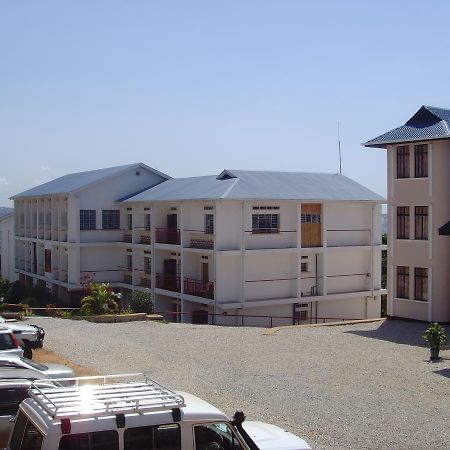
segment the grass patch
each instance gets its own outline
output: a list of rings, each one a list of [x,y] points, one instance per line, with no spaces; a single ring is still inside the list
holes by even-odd
[[[75,364],[71,361],[54,352],[44,348],[33,350],[33,360],[42,364],[49,363],[54,363],[63,364],[73,369],[76,376],[90,376],[99,375],[99,373],[92,369],[79,365]]]

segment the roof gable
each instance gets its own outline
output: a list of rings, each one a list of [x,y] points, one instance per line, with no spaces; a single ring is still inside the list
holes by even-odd
[[[132,169],[142,168],[152,172],[166,179],[171,177],[150,167],[142,163],[125,165],[70,174],[60,177],[15,195],[11,199],[42,196],[64,194],[73,193],[82,190]]]
[[[371,147],[386,148],[388,144],[393,144],[398,143],[450,138],[450,110],[441,108],[426,106],[422,106],[405,124],[364,143],[365,147]]]

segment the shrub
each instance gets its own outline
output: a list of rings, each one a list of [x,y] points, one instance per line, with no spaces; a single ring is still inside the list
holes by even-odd
[[[9,303],[16,304],[20,302],[28,296],[28,288],[19,281],[15,281],[9,285],[9,287],[4,298],[5,303]]]
[[[119,308],[115,300],[117,296],[110,287],[109,284],[105,283],[99,284],[93,282],[89,284],[88,291],[90,293],[81,300],[81,312],[90,315],[99,315],[112,313]]]
[[[447,338],[445,328],[435,322],[435,323],[431,324],[423,336],[423,337],[430,347],[432,349],[438,349],[447,343]]]
[[[35,306],[44,306],[49,303],[52,299],[52,296],[50,292],[46,287],[44,284],[39,283],[30,288],[29,292],[29,296],[35,299],[36,303]]]
[[[134,291],[129,302],[129,306],[134,312],[139,313],[145,313],[149,314],[153,312],[153,307],[152,296],[150,292]]]

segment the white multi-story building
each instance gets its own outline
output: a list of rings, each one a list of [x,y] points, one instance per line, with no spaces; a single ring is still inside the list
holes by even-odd
[[[9,208],[0,208],[0,278],[7,279],[11,282],[17,280],[17,274],[14,265],[14,243],[15,239],[14,232],[14,211]]]
[[[388,210],[389,233],[388,246],[388,314],[392,316],[427,321],[450,322],[450,302],[448,296],[450,284],[447,272],[450,262],[448,239],[450,232],[450,203],[448,199],[450,184],[450,109],[422,106],[406,123],[365,143],[367,147],[383,148],[387,150]]]
[[[219,175],[174,179],[141,164],[65,176],[15,196],[16,244],[16,266],[21,278],[30,282],[45,281],[62,299],[79,298],[84,282],[91,279],[110,282],[113,287],[122,291],[151,290],[157,310],[164,311],[169,320],[268,326],[297,323],[304,320],[360,319],[380,317],[381,277],[381,197],[343,175],[331,174],[263,172],[226,170]]]

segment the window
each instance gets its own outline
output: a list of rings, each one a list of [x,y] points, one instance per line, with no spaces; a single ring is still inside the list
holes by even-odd
[[[414,270],[414,299],[421,301],[428,301],[428,268],[417,268],[417,266]]]
[[[44,252],[44,258],[45,268],[45,272],[52,272],[51,254],[51,250],[49,249],[45,249]]]
[[[128,271],[132,271],[133,269],[132,255],[126,255],[126,267]]]
[[[428,206],[415,206],[415,239],[426,240],[428,239]]]
[[[40,450],[43,438],[43,437],[36,428],[31,421],[27,420],[26,416],[22,413],[19,413],[14,427],[10,442],[9,448],[12,450]]]
[[[146,274],[150,274],[151,272],[151,258],[149,257],[144,257],[144,273]]]
[[[320,223],[321,221],[321,219],[320,214],[301,214],[301,223]]]
[[[214,215],[212,214],[205,214],[205,233],[208,234],[214,234]]]
[[[402,207],[397,207],[397,239],[409,239],[409,207],[405,206],[400,206]]]
[[[1,333],[0,336],[0,350],[6,350],[15,349],[17,348],[15,343],[13,340],[11,333],[7,332],[9,333]]]
[[[18,387],[6,387],[0,390],[0,416],[16,416],[19,406],[22,401],[28,397],[26,387],[16,388]]]
[[[252,233],[256,234],[269,233],[279,233],[279,214],[252,214]]]
[[[422,144],[420,145],[415,145],[414,151],[415,161],[415,177],[418,178],[428,177],[428,144]]]
[[[396,150],[397,150],[397,178],[409,178],[410,174],[409,167],[409,146],[398,146]]]
[[[409,267],[403,266],[397,266],[397,298],[404,298],[408,299],[409,297]]]
[[[103,210],[102,213],[102,229],[107,230],[120,229],[120,211],[118,210]]]
[[[303,263],[302,261],[301,266],[301,272],[308,272],[308,263]]]
[[[181,443],[180,428],[178,424],[166,424],[164,425],[139,427],[131,428],[127,428],[124,433],[124,450],[134,450],[138,449],[153,450],[181,450]]]
[[[147,231],[151,229],[151,214],[144,214],[144,227]]]
[[[132,230],[132,214],[127,214],[127,228],[128,230]]]
[[[95,230],[96,228],[96,211],[94,210],[80,210],[80,230]]]
[[[194,426],[195,440],[195,450],[216,449],[221,449],[244,450],[238,439],[235,435],[230,425],[223,422],[213,423],[202,425]]]
[[[119,450],[119,440],[117,431],[113,430],[109,430],[107,431],[101,431],[88,433],[84,433],[64,435],[61,437],[59,445],[59,450]]]

